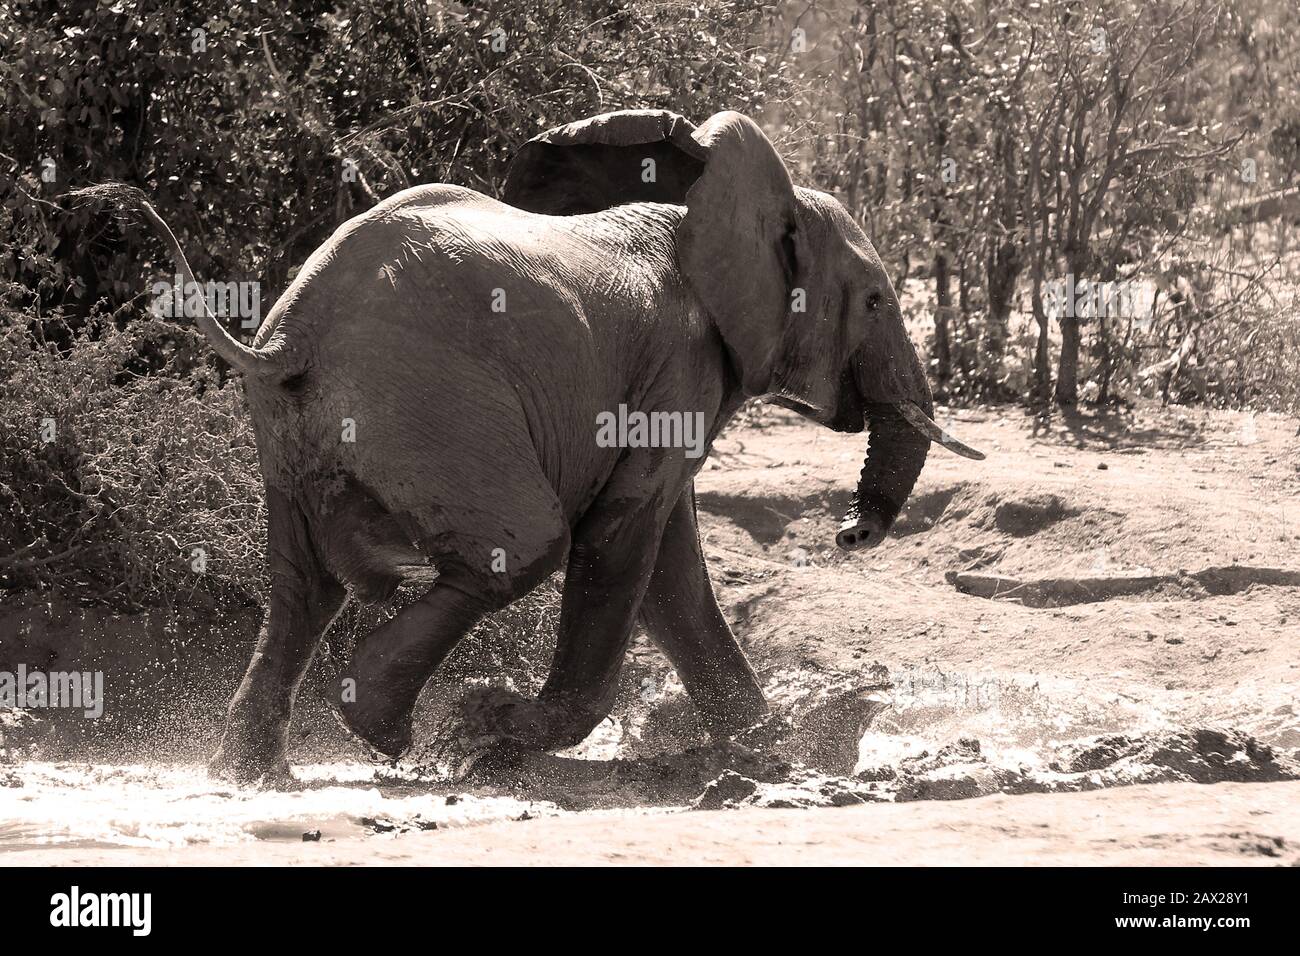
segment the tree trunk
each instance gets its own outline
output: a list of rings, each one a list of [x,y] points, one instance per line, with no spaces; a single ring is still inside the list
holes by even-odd
[[[939,393],[946,396],[946,389],[952,373],[950,333],[950,319],[952,312],[950,282],[950,267],[947,256],[943,251],[935,253],[934,266],[934,273],[936,296],[935,327],[935,346],[936,378]]]
[[[1033,313],[1038,331],[1034,359],[1034,400],[1037,405],[1046,405],[1050,394],[1051,386],[1049,320],[1042,297],[1041,278],[1035,277],[1032,287],[1031,299]]]
[[[1098,407],[1103,407],[1110,403],[1110,385],[1112,374],[1112,351],[1110,339],[1111,330],[1107,323],[1107,317],[1103,311],[1098,317],[1097,343],[1096,348],[1097,364],[1096,377],[1099,387],[1097,401]]]
[[[1056,389],[1056,403],[1063,408],[1074,408],[1078,401],[1078,361],[1081,337],[1078,317],[1062,314],[1059,318],[1062,336],[1061,354],[1059,359]]]
[[[1017,250],[1013,243],[1009,241],[998,244],[988,261],[986,278],[988,311],[983,347],[987,383],[989,387],[995,387],[1001,376],[1001,364],[1005,355],[1010,316],[1016,281],[1021,267]]]
[[[1059,358],[1056,391],[1056,403],[1063,408],[1072,409],[1078,405],[1078,370],[1081,341],[1081,323],[1075,307],[1078,298],[1077,291],[1086,273],[1086,259],[1075,252],[1069,259],[1069,284],[1067,288],[1066,305],[1058,319],[1061,328],[1062,340],[1061,353]]]
[[[962,252],[958,259],[957,274],[957,305],[955,313],[960,316],[960,331],[957,352],[957,362],[963,381],[968,383],[973,379],[979,359],[978,348],[978,333],[972,329],[968,263],[967,250],[963,247]]]

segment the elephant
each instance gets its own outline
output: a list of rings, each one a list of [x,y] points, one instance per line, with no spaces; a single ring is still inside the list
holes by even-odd
[[[762,720],[768,708],[757,677],[718,607],[701,550],[693,482],[706,457],[676,441],[597,440],[602,415],[688,416],[700,425],[703,451],[748,398],[764,398],[838,432],[870,432],[856,493],[834,543],[849,552],[879,545],[908,497],[934,441],[966,457],[983,457],[936,426],[924,368],[905,330],[897,296],[873,245],[841,204],[826,193],[795,186],[777,150],[753,119],[720,111],[699,126],[668,110],[631,110],[602,114],[545,132],[524,144],[508,169],[500,200],[454,185],[421,185],[399,192],[341,226],[311,255],[246,346],[206,310],[195,320],[213,349],[243,376],[266,491],[271,592],[266,619],[209,767],[221,776],[249,782],[287,773],[288,728],[295,697],[322,634],[349,594],[364,602],[391,599],[409,566],[431,562],[438,574],[426,593],[361,640],[340,674],[336,713],[347,729],[380,756],[396,759],[410,748],[416,698],[446,655],[481,618],[516,601],[561,568],[565,579],[550,675],[536,698],[498,691],[476,713],[488,740],[527,751],[551,752],[577,745],[610,713],[625,652],[638,623],[667,657],[713,735],[731,735]],[[114,200],[135,205],[166,238],[182,278],[194,281],[178,241],[142,195],[119,186]]]

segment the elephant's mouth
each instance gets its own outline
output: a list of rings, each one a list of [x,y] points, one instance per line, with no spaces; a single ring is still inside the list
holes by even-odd
[[[852,368],[846,368],[842,373],[833,408],[829,409],[813,405],[788,393],[772,396],[769,400],[774,404],[791,410],[837,432],[846,433],[860,433],[865,427],[863,400],[854,382]]]

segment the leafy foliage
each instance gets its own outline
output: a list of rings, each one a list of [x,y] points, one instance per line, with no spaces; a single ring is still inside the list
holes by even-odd
[[[399,188],[422,182],[449,182],[495,194],[515,147],[544,128],[602,111],[628,107],[669,107],[699,117],[724,107],[758,111],[781,81],[743,40],[767,16],[757,0],[716,0],[701,4],[499,0],[470,4],[392,0],[340,5],[309,0],[233,5],[206,0],[93,4],[0,0],[0,72],[6,79],[0,122],[0,202],[10,218],[14,249],[0,261],[0,279],[24,284],[46,306],[63,305],[74,327],[101,296],[122,305],[140,296],[142,249],[117,237],[117,227],[94,210],[62,212],[53,203],[70,188],[112,179],[142,186],[181,239],[198,276],[264,281],[263,301],[273,301],[294,268],[341,222]]]
[[[163,603],[197,590],[214,597],[255,600],[264,592],[262,493],[251,427],[237,383],[220,384],[213,368],[193,360],[205,347],[197,334],[151,318],[119,328],[112,320],[95,320],[69,335],[70,346],[63,350],[40,337],[45,323],[33,323],[12,309],[0,308],[0,512],[0,587],[23,590],[58,586],[85,599],[106,601],[124,607]],[[156,367],[142,373],[137,370],[141,354],[155,355]]]

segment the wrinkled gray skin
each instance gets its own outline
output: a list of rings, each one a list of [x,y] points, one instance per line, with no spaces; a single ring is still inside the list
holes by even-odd
[[[793,187],[779,157],[756,125],[737,113],[720,113],[698,129],[672,113],[611,113],[546,134],[526,146],[511,170],[503,203],[464,188],[436,185],[408,189],[344,225],[313,255],[269,316],[252,350],[237,345],[209,317],[200,321],[215,348],[244,371],[268,496],[272,597],[266,626],[231,708],[213,770],[242,781],[284,771],[290,708],[317,641],[350,587],[364,601],[391,596],[404,566],[431,559],[440,575],[426,595],[362,640],[345,672],[339,712],[349,728],[383,754],[398,756],[409,746],[414,702],[439,663],[480,617],[521,597],[567,561],[557,646],[550,677],[536,700],[497,692],[477,702],[474,733],[527,748],[552,751],[579,743],[609,712],[628,640],[638,620],[672,662],[696,706],[717,733],[735,732],[765,714],[764,697],[714,598],[698,539],[692,481],[705,458],[687,458],[681,448],[604,449],[596,443],[597,414],[619,408],[704,414],[710,442],[747,396],[765,396],[837,431],[871,431],[854,507],[837,541],[848,550],[880,543],[923,467],[930,441],[899,416],[900,401],[932,415],[930,390],[902,323],[897,299],[871,243],[841,206],[827,195]],[[806,291],[806,312],[790,310],[797,289]],[[341,441],[346,418],[355,422],[355,442]],[[655,161],[656,176],[646,183],[645,159]]]

